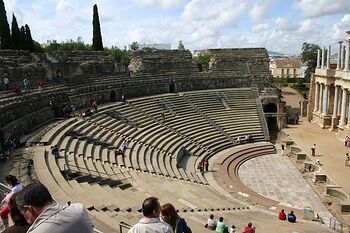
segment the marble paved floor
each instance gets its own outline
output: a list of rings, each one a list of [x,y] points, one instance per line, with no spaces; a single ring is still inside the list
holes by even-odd
[[[302,176],[287,156],[282,156],[278,153],[259,157],[252,159],[244,163],[239,169],[239,176],[243,183],[253,190],[261,195],[277,201],[284,205],[302,209],[306,207],[310,207],[322,217],[330,219],[331,215],[316,194]]]

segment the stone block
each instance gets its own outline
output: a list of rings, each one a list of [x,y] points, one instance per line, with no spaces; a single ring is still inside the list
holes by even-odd
[[[350,201],[348,201],[340,203],[340,208],[341,212],[350,212]]]
[[[306,154],[304,153],[297,153],[297,160],[306,160]]]
[[[286,146],[290,146],[294,144],[294,141],[292,140],[287,140],[285,141],[286,145]]]
[[[291,151],[292,154],[296,154],[302,151],[300,147],[296,146],[292,146],[290,147]]]
[[[315,182],[326,182],[327,180],[327,175],[325,174],[315,174],[314,181]]]

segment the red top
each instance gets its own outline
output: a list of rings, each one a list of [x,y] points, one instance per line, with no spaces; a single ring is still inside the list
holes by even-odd
[[[0,216],[2,219],[6,219],[7,221],[8,217],[9,212],[10,214],[10,209],[9,205],[5,205],[0,211]]]
[[[286,220],[286,214],[285,213],[281,211],[280,213],[279,211],[279,220]]]
[[[255,231],[255,229],[248,226],[246,226],[244,230],[244,233],[254,233]]]

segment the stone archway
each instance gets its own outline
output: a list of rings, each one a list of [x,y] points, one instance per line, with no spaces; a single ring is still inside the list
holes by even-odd
[[[266,113],[270,113],[268,112],[272,113],[276,113],[277,111],[277,105],[274,103],[270,103],[266,105],[265,104],[264,111]]]
[[[111,90],[113,91],[110,91],[110,102],[116,102],[117,100],[117,95],[115,90]]]

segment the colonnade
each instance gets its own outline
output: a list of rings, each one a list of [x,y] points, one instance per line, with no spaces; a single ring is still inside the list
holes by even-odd
[[[316,82],[315,91],[315,102],[313,112],[319,114],[332,116],[332,118],[339,118],[339,126],[343,127],[345,126],[350,127],[350,100],[349,102],[350,94],[350,90],[337,85],[332,85],[321,83]]]
[[[349,71],[350,67],[349,68],[350,52],[350,39],[347,39],[345,45],[343,45],[343,41],[339,41],[338,44],[339,44],[337,62],[337,70]],[[328,49],[324,46],[322,50],[320,49],[318,50],[317,57],[317,68],[326,69],[330,69],[330,64],[331,46],[328,46]],[[326,55],[326,50],[327,52],[327,57],[325,57]]]

